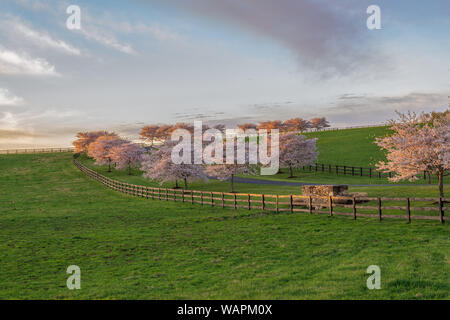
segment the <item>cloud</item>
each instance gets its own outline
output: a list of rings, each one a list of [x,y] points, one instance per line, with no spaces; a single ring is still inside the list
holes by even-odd
[[[133,26],[129,24],[130,32],[135,32],[140,33],[149,34],[153,37],[161,41],[177,41],[182,40],[182,36],[179,34],[166,27],[156,23],[151,25],[147,25],[142,23],[139,23]]]
[[[189,1],[167,0],[171,4],[184,10],[191,10],[210,19],[218,20],[233,26],[272,40],[291,50],[297,57],[301,65],[327,76],[337,74],[349,74],[364,64],[375,59],[376,52],[372,53],[368,48],[369,41],[364,36],[365,27],[361,22],[361,18],[353,14],[353,10],[347,10],[348,2],[336,4],[322,1],[304,0],[286,0],[277,2],[273,0],[233,0],[223,1],[195,0]]]
[[[107,33],[94,26],[91,26],[87,28],[84,25],[79,31],[85,38],[89,40],[94,41],[103,45],[117,50],[124,53],[129,54],[136,54],[135,50],[133,49],[131,45],[127,44],[123,44],[118,41],[114,36]]]
[[[48,10],[52,9],[50,5],[39,0],[15,0],[15,2],[23,7],[34,11]]]
[[[345,95],[345,98],[339,97],[336,105],[330,108],[322,109],[323,116],[328,117],[332,122],[342,125],[353,124],[374,124],[383,123],[392,118],[396,118],[395,111],[404,112],[410,111],[419,113],[422,112],[441,111],[446,109],[448,104],[448,94],[438,93],[433,93],[413,92],[405,95],[389,96],[381,96],[355,95],[351,94]]]
[[[0,106],[13,106],[21,104],[23,101],[23,99],[14,95],[10,93],[8,89],[2,88],[0,88]]]
[[[16,19],[12,19],[5,22],[10,28],[24,36],[35,44],[41,47],[53,49],[69,54],[74,55],[80,55],[80,50],[61,40],[54,39],[49,35],[47,33],[39,32],[21,22]]]
[[[59,74],[55,71],[55,67],[48,62],[44,59],[38,58],[32,58],[25,54],[19,54],[13,51],[8,50],[0,48],[0,74],[17,74],[34,75],[55,76]]]

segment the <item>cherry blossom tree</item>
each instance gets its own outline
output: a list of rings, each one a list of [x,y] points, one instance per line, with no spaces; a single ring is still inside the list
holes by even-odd
[[[376,139],[376,143],[388,153],[386,155],[387,161],[378,162],[377,166],[378,170],[384,172],[392,172],[396,174],[390,180],[396,182],[407,179],[411,181],[418,179],[418,175],[425,171],[437,176],[440,197],[444,197],[444,191],[443,184],[444,176],[449,174],[445,172],[450,169],[450,120],[446,117],[440,118],[430,123],[430,115],[424,114],[419,116],[414,113],[403,114],[399,113],[399,120],[390,122],[392,134],[385,137]]]
[[[147,141],[147,140],[150,141],[151,145],[152,146],[153,146],[154,140],[157,136],[157,133],[160,128],[160,126],[156,125],[150,125],[148,126],[144,126],[141,130],[140,135],[141,139]]]
[[[247,174],[256,175],[258,171],[258,167],[254,164],[250,164],[249,157],[249,148],[247,142],[246,145],[243,156],[239,155],[237,145],[234,146],[234,154],[227,157],[227,151],[226,146],[224,146],[223,159],[222,163],[218,164],[210,164],[206,166],[206,173],[211,176],[215,177],[219,180],[224,181],[229,180],[231,192],[234,193],[234,178],[236,174]],[[233,163],[227,163],[227,158],[233,159]]]
[[[309,121],[299,118],[292,118],[294,119],[290,119],[283,122],[284,126],[285,127],[287,132],[303,132],[307,130],[310,126],[310,125]]]
[[[252,129],[256,130],[257,129],[257,125],[252,123],[246,123],[236,126],[240,129],[244,131]]]
[[[274,120],[272,121],[265,121],[258,124],[257,127],[258,130],[265,129],[269,132],[273,129],[279,129],[277,130],[282,131],[284,130],[284,126],[282,121],[278,120]]]
[[[95,131],[91,132],[79,132],[76,136],[78,139],[72,143],[74,145],[75,149],[74,148],[74,153],[87,153],[88,149],[88,146],[98,138],[98,137],[103,136],[110,136],[119,137],[114,133],[110,133],[106,131]]]
[[[178,188],[178,180],[184,180],[184,189],[188,189],[188,181],[202,180],[207,182],[207,177],[204,168],[201,164],[193,164],[194,153],[194,148],[191,148],[191,163],[187,163],[175,164],[172,160],[172,150],[175,144],[173,141],[167,141],[156,150],[153,150],[150,154],[147,160],[143,161],[141,168],[144,172],[144,177],[154,180],[158,180],[162,183],[167,182],[174,181]]]
[[[289,168],[290,175],[289,178],[293,178],[293,168],[299,168],[305,165],[310,165],[316,161],[319,154],[316,147],[316,139],[306,139],[306,137],[302,135],[298,135],[295,133],[289,133],[281,136],[280,139],[280,165],[284,166]]]
[[[108,164],[108,172],[111,172],[111,166],[112,158],[111,149],[120,145],[126,143],[126,141],[121,139],[117,136],[106,135],[98,137],[93,143],[89,144],[88,151],[88,156],[94,159],[97,165],[101,165]]]
[[[330,127],[329,123],[324,116],[320,118],[314,118],[310,119],[310,127],[315,129],[318,130],[328,127]]]
[[[168,132],[169,136],[176,130],[179,129],[184,129],[188,131],[192,134],[193,134],[194,130],[194,126],[188,124],[183,122],[179,122],[169,128]]]
[[[127,141],[111,148],[110,153],[111,160],[116,163],[116,169],[121,169],[128,168],[128,174],[131,175],[131,167],[138,167],[146,158],[145,150],[139,146],[133,143]]]

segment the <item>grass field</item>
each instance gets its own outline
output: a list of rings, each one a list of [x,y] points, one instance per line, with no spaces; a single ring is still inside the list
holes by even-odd
[[[376,137],[381,137],[387,135],[389,131],[388,127],[371,127],[367,128],[361,128],[341,130],[331,131],[313,132],[305,133],[305,135],[311,138],[318,138],[317,146],[320,153],[318,161],[320,163],[368,167],[374,167],[377,162],[381,160],[385,160],[385,156],[378,146],[374,142]]]
[[[0,231],[0,298],[53,299],[91,298],[106,299],[167,299],[171,298],[202,299],[380,299],[450,299],[450,234],[448,225],[441,225],[435,222],[417,221],[409,225],[401,221],[380,222],[362,218],[356,221],[343,217],[310,216],[299,214],[271,214],[257,211],[233,210],[136,198],[115,192],[88,178],[73,166],[70,154],[0,155]],[[367,290],[365,268],[374,264],[381,267],[381,290]],[[81,290],[70,291],[66,287],[66,267],[73,264],[81,268]],[[129,179],[141,179],[136,176]]]
[[[380,196],[413,197],[439,197],[438,189],[436,185],[414,186],[401,186],[393,184],[388,187],[371,186],[367,187],[358,186],[348,188],[350,192],[365,192],[370,196]],[[131,176],[124,170],[113,170],[109,173],[106,166],[97,166],[92,159],[82,155],[78,160],[82,163],[90,168],[95,170],[104,175],[128,183],[156,187],[160,187],[174,188],[174,182],[161,184],[144,178],[140,170],[134,169]],[[251,176],[250,178],[277,180],[283,181],[312,182],[336,184],[354,183],[355,184],[364,184],[364,178],[348,176],[339,176],[324,173],[316,174],[315,179],[313,174],[308,173],[308,179],[277,179],[281,175],[270,176]],[[235,183],[235,192],[246,193],[285,194],[301,194],[301,186],[285,186],[241,183]],[[201,181],[189,183],[188,188],[195,190],[199,190],[223,192],[230,192],[230,183],[224,181],[210,180],[206,183]],[[445,186],[443,190],[449,194],[450,190],[449,186]]]

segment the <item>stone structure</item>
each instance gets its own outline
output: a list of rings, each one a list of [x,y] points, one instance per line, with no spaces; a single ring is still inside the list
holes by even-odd
[[[308,185],[306,186],[302,186],[302,195],[309,196],[317,197],[318,196],[322,197],[335,196],[348,196],[348,186],[346,185]]]

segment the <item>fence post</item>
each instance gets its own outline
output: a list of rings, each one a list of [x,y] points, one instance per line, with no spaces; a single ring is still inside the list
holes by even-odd
[[[338,165],[334,166],[336,167],[336,175],[340,174],[339,173],[339,166]]]
[[[309,196],[308,201],[308,206],[309,212],[307,213],[312,214],[312,198],[313,197]]]
[[[279,196],[277,193],[276,198],[276,213],[279,213]]]
[[[329,199],[329,215],[332,216],[333,216],[333,204],[332,197],[330,194]]]
[[[185,200],[185,191],[183,188],[182,193],[182,201],[184,204]]]
[[[192,190],[191,193],[191,203],[194,204],[194,190]]]
[[[354,176],[354,169],[356,168],[352,167],[352,176]]]
[[[249,193],[248,196],[248,210],[251,210],[251,197]]]
[[[381,203],[381,199],[382,198],[378,197],[378,212],[379,220],[381,223],[382,219],[382,210]]]
[[[264,202],[265,198],[263,193],[261,196],[262,206],[262,210],[265,210],[265,203]]]
[[[211,200],[211,206],[214,207],[214,199],[213,192],[210,192]]]
[[[223,191],[221,195],[222,199],[222,208],[226,207],[225,206],[224,192]]]
[[[356,199],[357,198],[353,197],[352,201],[353,217],[355,221],[357,219],[356,204]]]
[[[372,176],[372,168],[369,168],[369,178],[373,177]]]
[[[161,199],[161,188],[158,188],[158,197],[160,201]]]
[[[294,196],[290,195],[290,210],[292,214],[293,212],[293,197]]]
[[[440,197],[439,200],[439,207],[440,217],[440,221],[443,225],[444,221],[444,217],[443,202],[443,198]]]
[[[234,207],[235,211],[237,208],[237,197],[235,193],[234,195]]]
[[[166,201],[168,201],[168,188],[165,189],[166,195]]]
[[[201,205],[203,205],[203,191],[200,191],[201,197]]]
[[[363,176],[363,169],[364,168],[360,167],[360,176]]]
[[[346,175],[346,172],[347,166],[344,165],[344,175]]]
[[[410,203],[410,199],[408,196],[407,201],[407,215],[408,223],[411,223],[411,218]]]

